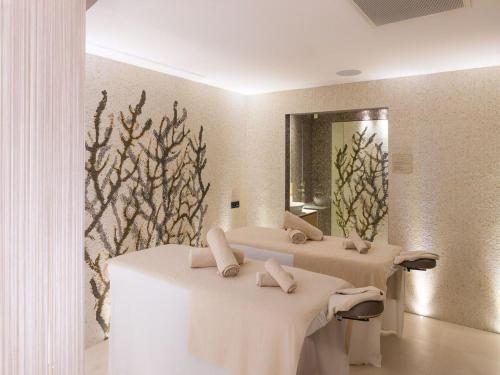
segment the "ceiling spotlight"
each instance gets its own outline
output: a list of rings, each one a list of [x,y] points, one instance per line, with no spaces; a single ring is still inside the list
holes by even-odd
[[[339,76],[349,77],[350,76],[356,76],[361,74],[363,72],[360,70],[352,69],[348,69],[346,70],[341,70],[336,73]]]

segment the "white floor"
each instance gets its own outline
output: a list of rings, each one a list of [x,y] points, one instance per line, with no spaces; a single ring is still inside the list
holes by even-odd
[[[351,375],[368,374],[375,375],[500,375],[500,335],[486,332],[406,313],[405,320],[405,330],[403,338],[398,338],[393,335],[382,337],[383,364],[381,369],[365,366],[351,366]],[[86,350],[86,375],[107,375],[107,359],[108,351],[107,342],[103,342]]]

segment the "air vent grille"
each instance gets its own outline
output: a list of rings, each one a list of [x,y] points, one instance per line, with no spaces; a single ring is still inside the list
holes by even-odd
[[[370,20],[377,26],[429,15],[457,9],[470,7],[470,0],[352,0]]]

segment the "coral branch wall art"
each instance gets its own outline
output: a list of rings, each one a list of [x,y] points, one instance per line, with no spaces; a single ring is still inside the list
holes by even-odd
[[[211,184],[204,181],[204,170],[207,164],[206,151],[202,126],[197,130],[190,129],[187,123],[188,114],[186,109],[179,110],[178,102],[174,102],[170,113],[157,120],[147,117],[143,112],[146,101],[146,92],[142,91],[135,105],[131,105],[125,110],[114,113],[106,111],[108,104],[108,93],[104,90],[86,135],[86,194],[85,259],[88,269],[89,288],[94,299],[95,318],[105,339],[109,334],[109,282],[105,270],[108,259],[130,252],[169,243],[184,244],[196,246],[201,245],[204,218],[208,208],[206,198]]]

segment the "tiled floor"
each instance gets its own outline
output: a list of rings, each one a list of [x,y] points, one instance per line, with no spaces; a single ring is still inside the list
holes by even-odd
[[[383,364],[381,369],[367,366],[351,366],[351,375],[480,375],[500,375],[500,335],[472,329],[432,319],[406,314],[405,319],[405,330],[403,338],[398,338],[393,335],[382,337]],[[87,349],[86,370],[86,375],[107,375],[107,343],[102,343]]]

